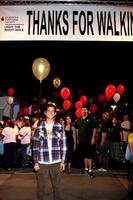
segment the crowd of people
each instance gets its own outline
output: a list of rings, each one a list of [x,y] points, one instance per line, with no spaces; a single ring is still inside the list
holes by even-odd
[[[81,173],[86,174],[93,179],[95,176],[93,168],[96,168],[97,170],[105,173],[112,168],[119,169],[123,166],[127,168],[128,172],[131,172],[133,160],[133,135],[132,122],[127,112],[121,118],[113,113],[111,116],[108,112],[104,113],[98,118],[85,107],[82,107],[81,112],[81,117],[74,120],[70,113],[62,116],[57,109],[55,104],[50,102],[46,106],[44,109],[43,118],[37,115],[25,116],[19,116],[14,120],[4,116],[0,124],[0,140],[2,140],[4,145],[4,150],[3,155],[0,155],[1,165],[5,170],[10,170],[15,167],[31,167],[38,172],[38,199],[41,200],[42,193],[44,192],[42,188],[45,188],[45,184],[42,185],[42,179],[47,179],[48,173],[50,172],[52,179],[54,199],[61,199],[60,194],[59,185],[60,179],[59,172],[67,172],[68,174],[72,173],[72,168],[81,168]],[[127,162],[125,158],[125,153],[128,143],[130,147],[130,158]],[[45,174],[47,176],[41,176]],[[133,187],[132,183],[130,187]]]

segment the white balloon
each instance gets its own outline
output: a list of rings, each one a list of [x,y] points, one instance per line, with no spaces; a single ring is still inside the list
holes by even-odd
[[[7,101],[10,106],[13,102],[14,100],[14,98],[12,96],[8,96]]]
[[[113,96],[113,100],[117,103],[120,99],[120,94],[119,93],[115,93]]]

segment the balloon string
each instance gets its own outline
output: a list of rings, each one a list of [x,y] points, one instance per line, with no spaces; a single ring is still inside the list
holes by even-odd
[[[40,81],[40,85],[39,94],[39,106],[40,104],[42,93],[42,81]]]

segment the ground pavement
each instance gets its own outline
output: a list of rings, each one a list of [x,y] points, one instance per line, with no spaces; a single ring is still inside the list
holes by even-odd
[[[81,174],[79,169],[72,169],[72,173],[68,174],[65,172],[61,174],[62,176],[62,184],[63,200],[87,200],[91,199],[96,200],[128,200],[128,183],[127,176],[126,172],[122,171],[117,171],[99,172],[96,170],[94,170],[95,178],[91,179],[91,178],[83,174]],[[26,169],[21,168],[17,169],[13,169],[12,171],[7,172],[2,169],[0,169],[0,200],[36,200],[36,173],[31,170],[33,169]],[[52,200],[51,184],[49,180],[48,182],[48,196],[47,200]]]

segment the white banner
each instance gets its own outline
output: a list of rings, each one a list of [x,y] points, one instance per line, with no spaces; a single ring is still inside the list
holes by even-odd
[[[14,6],[0,6],[0,40],[49,40],[57,40],[90,41],[133,41],[133,7],[127,6],[113,5],[79,4],[81,5],[55,4],[40,4],[42,5]]]

